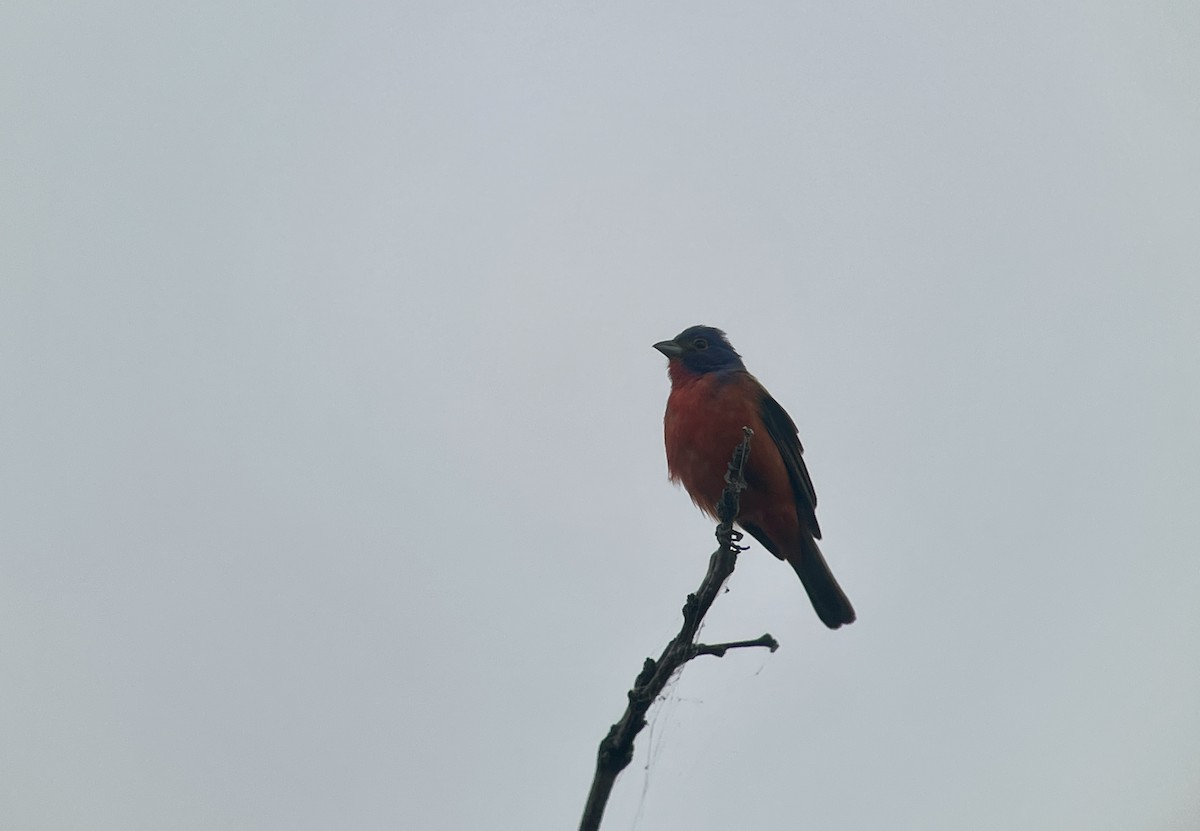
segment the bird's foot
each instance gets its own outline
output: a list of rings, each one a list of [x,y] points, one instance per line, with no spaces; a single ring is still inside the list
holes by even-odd
[[[717,528],[715,534],[720,545],[725,546],[735,551],[743,551],[749,547],[738,545],[744,536],[742,532],[734,528],[731,524],[725,523],[720,523]]]

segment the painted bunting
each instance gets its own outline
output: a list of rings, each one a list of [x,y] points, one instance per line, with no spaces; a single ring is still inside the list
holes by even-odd
[[[699,508],[714,518],[724,484],[724,478],[733,450],[743,438],[742,426],[749,426],[754,432],[737,523],[779,559],[786,560],[797,573],[820,620],[832,630],[856,620],[855,611],[830,570],[816,542],[822,536],[815,512],[817,498],[803,458],[797,428],[790,416],[747,369],[723,332],[708,326],[691,326],[672,339],[653,344],[667,359],[671,387],[664,420],[665,446],[670,480],[681,483]]]

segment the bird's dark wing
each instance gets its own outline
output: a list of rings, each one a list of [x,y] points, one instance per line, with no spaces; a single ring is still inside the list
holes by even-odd
[[[803,450],[795,423],[779,403],[764,390],[760,406],[760,414],[770,436],[778,449],[786,467],[795,498],[799,516],[803,524],[807,524],[814,538],[821,539],[821,533],[815,513],[817,499],[813,485],[802,456]]]

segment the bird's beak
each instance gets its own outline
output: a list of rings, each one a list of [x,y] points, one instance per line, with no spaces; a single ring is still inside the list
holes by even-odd
[[[673,340],[668,340],[656,343],[652,346],[670,359],[681,357],[684,351],[683,347]]]

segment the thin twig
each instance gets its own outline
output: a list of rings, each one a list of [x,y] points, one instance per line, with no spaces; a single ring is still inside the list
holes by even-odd
[[[729,649],[764,645],[773,652],[779,645],[769,634],[754,640],[711,645],[695,644],[695,638],[705,616],[724,584],[735,568],[738,552],[744,549],[737,544],[742,535],[732,525],[738,514],[740,494],[746,486],[744,473],[753,431],[745,427],[743,440],[734,451],[725,480],[727,484],[717,508],[720,521],[716,534],[720,545],[710,558],[708,570],[696,593],[689,595],[683,609],[683,623],[679,632],[665,648],[657,661],[647,658],[628,695],[629,702],[623,715],[600,743],[595,774],[580,825],[580,831],[598,831],[609,796],[618,774],[632,762],[635,736],[646,726],[646,712],[661,693],[670,679],[686,662],[699,655],[723,655]]]
[[[711,655],[718,657],[723,657],[729,649],[759,647],[767,647],[772,653],[779,648],[778,642],[769,634],[765,634],[756,639],[714,644],[694,644],[692,648],[692,656]]]

